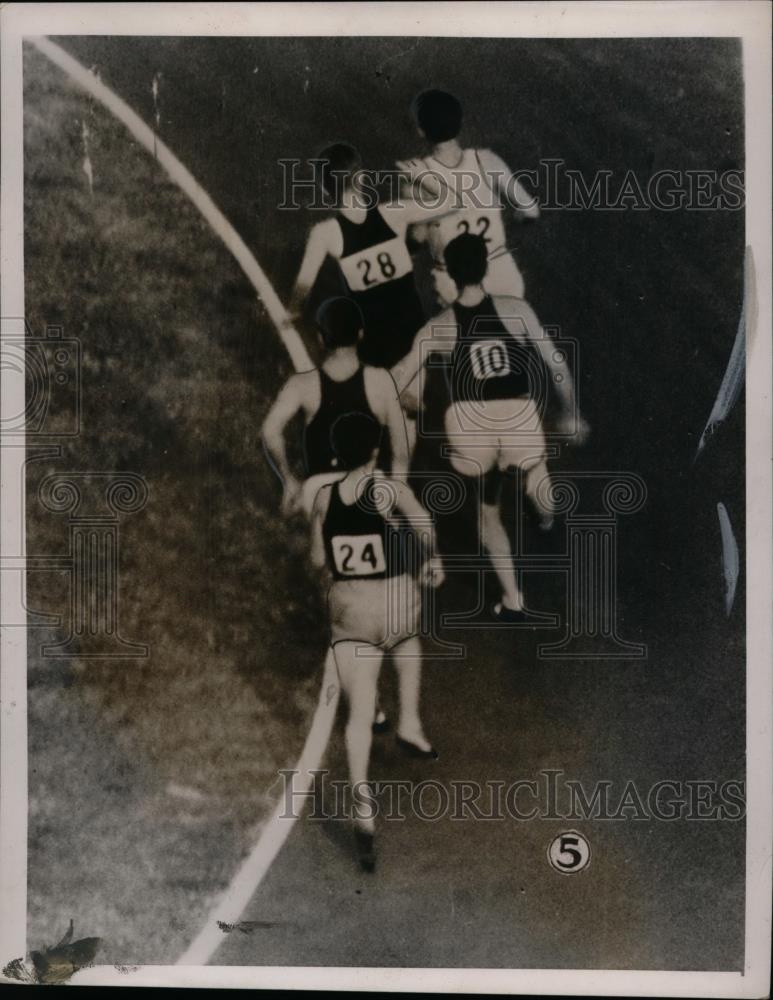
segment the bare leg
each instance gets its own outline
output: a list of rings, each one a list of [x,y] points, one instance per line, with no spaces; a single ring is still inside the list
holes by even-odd
[[[552,528],[554,521],[554,506],[552,500],[552,493],[549,486],[549,474],[546,462],[543,458],[539,463],[530,467],[526,473],[525,484],[525,491],[535,508],[539,517],[541,530],[547,531]],[[541,490],[541,496],[538,492],[538,487],[544,480],[546,481]]]
[[[512,561],[512,551],[507,533],[500,515],[499,504],[490,504],[481,502],[481,528],[483,545],[493,558],[494,569],[502,588],[504,606],[511,610],[523,610],[523,597],[517,583],[516,576]],[[505,563],[502,557],[509,557]]]
[[[399,695],[399,719],[397,735],[426,751],[431,750],[431,745],[424,735],[419,713],[422,657],[421,641],[417,635],[401,643],[394,651],[394,663],[398,675]]]
[[[343,641],[335,644],[334,651],[341,687],[348,700],[349,712],[345,733],[345,738],[354,805],[355,825],[372,834],[375,828],[375,809],[367,783],[369,757],[372,740],[372,725],[376,709],[377,685],[383,655],[373,647],[373,652],[379,655],[357,656],[357,649],[364,645],[360,642]]]

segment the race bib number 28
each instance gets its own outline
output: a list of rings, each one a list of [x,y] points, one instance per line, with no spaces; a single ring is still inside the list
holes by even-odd
[[[382,538],[380,534],[356,536],[333,536],[332,541],[332,551],[337,571],[340,575],[363,576],[374,575],[385,571],[386,566]]]
[[[404,276],[412,270],[412,261],[405,242],[399,238],[395,238],[346,257],[340,259],[340,265],[350,291],[363,292],[374,286],[386,283]]]

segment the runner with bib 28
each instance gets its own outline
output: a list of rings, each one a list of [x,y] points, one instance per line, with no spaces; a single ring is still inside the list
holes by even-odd
[[[449,210],[445,204],[425,207],[409,198],[393,202],[380,202],[374,188],[367,185],[359,153],[351,146],[339,142],[319,153],[322,191],[335,211],[334,216],[318,223],[311,229],[290,304],[291,312],[297,312],[308,295],[327,256],[333,257],[338,263],[347,293],[355,299],[363,314],[364,335],[359,354],[364,364],[390,368],[408,352],[416,332],[423,323],[425,316],[414,281],[413,264],[406,240],[407,226],[434,218]]]

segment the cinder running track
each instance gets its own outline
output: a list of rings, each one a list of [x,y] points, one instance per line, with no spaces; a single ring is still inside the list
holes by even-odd
[[[582,346],[580,392],[594,435],[585,453],[560,458],[559,467],[635,472],[648,484],[645,510],[620,522],[620,634],[648,646],[648,658],[636,661],[540,661],[535,646],[555,636],[508,631],[443,632],[443,639],[467,644],[463,660],[430,660],[425,674],[425,723],[441,757],[434,764],[405,759],[389,735],[375,738],[372,779],[493,782],[542,781],[541,770],[563,771],[561,781],[610,782],[613,809],[630,780],[642,795],[661,780],[743,780],[743,583],[731,619],[724,618],[717,502],[724,501],[743,539],[742,416],[737,412],[694,469],[690,464],[733,345],[741,305],[742,213],[550,212],[531,231],[515,234],[529,297],[544,323],[557,323]],[[171,40],[135,39],[129,44],[95,38],[59,40],[86,65],[98,64],[103,78],[149,122],[154,115],[150,81],[162,71],[165,139],[239,230],[283,298],[289,288],[310,219],[304,212],[279,212],[282,157],[307,157],[332,138],[352,138],[376,167],[417,149],[405,111],[414,92],[434,82],[454,88],[470,107],[469,141],[490,145],[515,167],[536,167],[540,158],[559,157],[590,178],[599,167],[616,172],[742,167],[743,137],[735,129],[733,41],[714,43],[708,57],[686,41],[660,44],[656,54],[632,42],[482,42],[475,60],[462,40],[313,40],[200,42],[200,59]],[[253,925],[226,933],[213,960],[219,964],[534,967],[741,969],[743,962],[743,822],[659,822],[652,820],[420,820],[409,812],[405,820],[379,823],[377,874],[360,873],[345,822],[301,820],[241,918]],[[592,844],[592,863],[580,875],[562,876],[549,867],[546,851],[552,836],[576,826]],[[539,574],[525,583],[538,608],[561,610],[565,585],[557,574]],[[469,507],[440,526],[446,550],[474,543],[474,518]],[[469,580],[452,578],[441,596],[441,611],[470,606]],[[341,725],[335,729],[325,763],[334,779],[345,778]],[[552,540],[529,539],[530,551],[561,549],[561,524]],[[388,707],[391,667],[383,675]],[[715,120],[695,111],[715,107]]]

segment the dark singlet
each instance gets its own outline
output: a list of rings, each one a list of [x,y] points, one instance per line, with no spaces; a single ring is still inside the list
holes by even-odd
[[[351,377],[343,381],[335,381],[321,369],[318,370],[320,382],[320,406],[304,429],[304,460],[307,477],[341,468],[331,445],[331,430],[336,420],[344,414],[353,413],[361,413],[377,419],[370,406],[365,389],[364,378],[364,369],[361,365]]]
[[[454,303],[453,308],[458,326],[457,341],[452,355],[450,389],[452,402],[504,399],[532,396],[540,385],[540,360],[527,342],[522,343],[510,334],[500,319],[490,296],[486,295],[477,306],[466,306]]]
[[[405,240],[390,227],[376,205],[367,210],[365,221],[358,225],[340,215],[337,219],[342,234],[343,250],[339,263],[349,294],[358,302],[364,318],[364,337],[360,352],[365,363],[381,367],[392,367],[408,353],[416,333],[424,321],[424,314],[414,281],[412,260]]]
[[[399,533],[386,519],[380,507],[372,479],[352,505],[344,504],[340,494],[340,482],[332,484],[329,506],[323,522],[323,536],[328,565],[335,580],[365,579],[376,580],[401,575],[400,552],[401,546]]]

